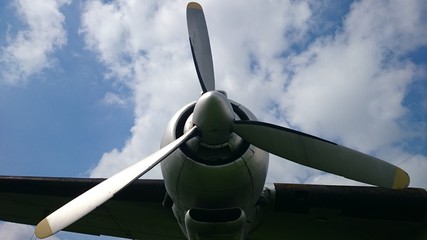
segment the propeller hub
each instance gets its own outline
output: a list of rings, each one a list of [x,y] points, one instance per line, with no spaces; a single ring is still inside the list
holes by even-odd
[[[210,145],[217,145],[222,144],[228,141],[231,135],[231,130],[232,124],[234,120],[234,113],[230,102],[227,98],[225,93],[220,92],[216,91],[210,91],[205,93],[200,97],[195,106],[193,116],[193,122],[198,128],[201,133],[201,142]]]

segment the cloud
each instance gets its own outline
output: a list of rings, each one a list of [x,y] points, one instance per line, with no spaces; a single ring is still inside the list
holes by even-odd
[[[290,122],[294,125],[311,132],[332,139],[337,139],[350,146],[369,152],[384,146],[400,141],[406,137],[399,123],[406,113],[407,109],[402,104],[408,85],[413,81],[418,67],[403,58],[410,51],[427,43],[419,38],[426,39],[427,33],[421,25],[421,11],[411,11],[417,8],[410,4],[402,6],[393,2],[384,5],[378,6],[376,2],[363,1],[353,5],[349,14],[345,20],[343,32],[317,39],[305,52],[294,57],[289,61],[294,75],[282,102],[286,102],[284,109]],[[411,12],[410,16],[402,18],[402,12]]]
[[[103,100],[102,98],[102,103],[109,105],[123,107],[127,104],[127,102],[124,98],[119,95],[111,92],[107,92],[104,96]]]
[[[414,123],[406,120],[408,113],[418,109],[409,109],[403,102],[408,93],[408,86],[413,83],[422,66],[411,61],[406,55],[426,44],[425,18],[421,16],[426,4],[421,1],[379,3],[368,1],[354,2],[337,25],[335,31],[319,31],[323,15],[316,12],[321,10],[318,5],[305,2],[285,1],[261,4],[255,1],[235,2],[230,3],[203,2],[211,39],[217,88],[226,90],[229,97],[248,107],[262,120],[299,129],[387,159],[398,164],[398,156],[409,155],[399,144],[413,137]],[[104,154],[97,166],[92,170],[92,176],[109,176],[156,150],[167,121],[181,106],[198,98],[200,90],[189,50],[185,17],[185,2],[179,1],[156,3],[147,3],[116,1],[105,3],[95,1],[85,3],[81,29],[88,47],[95,52],[108,70],[108,78],[123,83],[133,91],[135,119],[131,137],[122,149],[116,149]],[[310,169],[272,157],[269,180],[308,183],[355,183],[316,170]],[[150,176],[161,177],[158,168]],[[335,29],[329,25],[327,29]]]
[[[400,165],[399,166],[406,170],[410,175],[411,177],[411,186],[414,187],[427,188],[427,177],[426,173],[427,167],[427,157],[419,154],[417,154],[410,157],[404,162]]]
[[[60,8],[66,4],[70,4],[68,0],[31,1],[25,0],[20,0],[13,3],[19,18],[26,26],[26,28],[17,32],[15,36],[8,36],[7,41],[7,46],[1,48],[0,61],[2,66],[0,70],[1,81],[6,84],[13,85],[26,83],[31,76],[40,74],[44,69],[51,68],[55,63],[52,54],[58,49],[65,45],[67,41],[66,33],[63,28],[64,20],[64,15],[60,12]]]
[[[409,110],[403,103],[408,93],[408,86],[416,80],[417,74],[423,66],[418,66],[404,57],[412,51],[427,44],[427,30],[423,27],[425,20],[422,16],[422,9],[427,8],[424,2],[410,1],[407,5],[396,2],[383,3],[368,1],[360,1],[352,5],[349,13],[345,19],[341,31],[318,38],[304,51],[288,58],[288,71],[291,72],[290,82],[281,100],[281,108],[290,124],[310,133],[340,142],[356,149],[376,155],[397,165],[401,155],[409,154],[396,146],[412,137],[419,125],[424,125],[426,122],[414,122],[403,124],[406,120]],[[425,158],[421,158],[402,167],[409,172],[412,178],[412,186],[427,187],[421,172],[426,171]],[[305,182],[326,184],[335,183],[346,184],[348,180],[328,174],[315,174]],[[385,154],[383,147],[396,154]],[[420,167],[416,172],[414,166]]]

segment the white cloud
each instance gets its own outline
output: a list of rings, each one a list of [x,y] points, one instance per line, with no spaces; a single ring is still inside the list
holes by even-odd
[[[301,56],[295,58],[295,74],[282,101],[288,118],[292,124],[312,133],[324,136],[330,139],[338,139],[351,146],[367,151],[371,151],[385,144],[389,144],[397,140],[403,135],[398,125],[397,120],[404,116],[405,112],[402,102],[406,88],[414,73],[414,67],[410,64],[404,63],[400,66],[381,68],[382,59],[377,52],[377,47],[374,43],[356,41],[348,42],[339,38],[330,42],[313,44],[310,49]]]
[[[410,157],[404,162],[400,165],[398,165],[410,174],[411,178],[411,182],[410,186],[415,187],[426,188],[427,190],[427,176],[426,172],[427,168],[427,157],[418,154]]]
[[[109,92],[107,92],[104,96],[103,100],[102,98],[102,103],[106,104],[107,105],[111,105],[115,106],[124,107],[127,103],[126,99],[123,99],[123,97],[115,93]]]
[[[33,1],[29,0],[20,0],[15,2],[15,6],[18,16],[22,22],[26,25],[26,29],[18,31],[16,36],[9,36],[7,40],[8,45],[1,49],[0,61],[3,66],[0,69],[1,81],[7,84],[15,85],[27,82],[30,76],[39,74],[45,69],[54,66],[54,60],[51,56],[54,51],[64,45],[67,41],[66,34],[63,28],[64,16],[59,10],[61,6],[70,2],[66,0]]]
[[[363,1],[353,4],[338,30],[322,36],[312,35],[312,28],[318,28],[321,18],[314,7],[305,2],[283,1],[263,3],[252,1],[215,2],[202,2],[210,32],[217,87],[227,91],[229,97],[238,101],[248,107],[263,120],[286,126],[290,124],[306,132],[337,141],[366,152],[375,153],[379,156],[389,156],[388,161],[398,163],[398,158],[380,152],[385,149],[393,149],[401,154],[407,154],[396,145],[412,136],[407,126],[402,126],[401,121],[409,111],[403,104],[408,85],[412,82],[420,67],[405,58],[405,54],[426,44],[427,38],[421,11],[426,5],[421,1],[379,3],[370,1]],[[106,153],[92,172],[92,176],[109,176],[128,165],[156,150],[168,119],[184,104],[197,99],[200,90],[192,62],[188,43],[185,19],[185,1],[154,3],[116,1],[109,3],[95,1],[85,4],[81,30],[85,37],[88,47],[97,53],[100,59],[109,69],[108,76],[116,81],[124,82],[134,93],[135,109],[135,119],[131,137],[123,148]],[[351,183],[345,179],[289,163],[272,157],[269,180],[313,183]],[[311,42],[306,50],[292,51],[292,45]],[[157,169],[151,176],[160,177]]]
[[[331,139],[338,139],[350,146],[369,152],[401,140],[406,137],[398,122],[405,114],[407,110],[402,104],[408,84],[413,81],[413,77],[416,73],[416,66],[409,62],[399,59],[410,50],[427,43],[418,39],[427,39],[427,33],[421,25],[421,11],[412,11],[415,7],[410,4],[402,6],[398,3],[390,2],[377,7],[377,2],[364,1],[353,5],[350,12],[345,21],[343,32],[317,40],[307,51],[293,58],[290,62],[295,73],[286,95],[283,99],[284,108],[291,123],[313,133],[322,135]],[[401,12],[411,12],[408,17],[403,17]]]
[[[362,151],[374,153],[390,162],[397,164],[401,155],[407,155],[404,150],[393,147],[409,138],[417,126],[402,126],[402,120],[409,111],[403,104],[408,85],[413,82],[420,67],[406,60],[404,56],[415,49],[427,45],[427,31],[423,26],[425,22],[421,15],[426,5],[419,1],[411,1],[406,5],[396,2],[383,3],[368,1],[362,1],[352,5],[351,10],[344,22],[343,29],[334,34],[319,38],[305,51],[288,59],[292,73],[291,82],[282,100],[283,104],[282,109],[291,124],[310,133],[338,141]],[[412,176],[411,186],[427,187],[421,172],[426,171],[425,158],[414,163],[419,167],[416,172],[414,167],[403,168]],[[354,184],[352,181],[329,174],[317,174],[308,179],[306,183],[327,183]],[[388,149],[389,154],[383,153],[383,148]],[[391,156],[390,151],[396,154]]]
[[[427,43],[426,34],[427,36],[427,30],[425,27],[425,18],[424,13],[427,8],[426,4],[421,1],[413,0],[405,2],[395,1],[385,3],[377,1],[363,1],[353,4],[351,13],[346,20],[346,26],[349,32],[350,38],[361,40],[368,39],[375,41],[377,47],[385,51],[391,51],[391,54],[397,55],[404,54],[418,47]]]

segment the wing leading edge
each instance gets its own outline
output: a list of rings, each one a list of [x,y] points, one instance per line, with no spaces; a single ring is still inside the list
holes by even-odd
[[[165,196],[165,188],[162,180],[137,180],[122,191],[117,194],[110,200],[96,209],[86,216],[64,230],[68,231],[94,235],[104,235],[136,239],[185,239],[170,209],[163,207],[162,202]],[[99,183],[105,179],[74,178],[16,177],[0,176],[0,220],[35,225],[43,218],[75,197]]]
[[[342,186],[308,185],[300,184],[275,184],[263,192],[266,200],[266,207],[261,224],[250,234],[250,239],[363,239],[427,239],[427,193],[424,189],[410,188],[402,190],[394,190],[376,187]]]

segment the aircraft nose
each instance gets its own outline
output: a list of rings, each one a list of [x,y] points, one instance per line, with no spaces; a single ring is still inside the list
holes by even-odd
[[[197,126],[201,133],[201,141],[206,144],[211,145],[218,145],[223,143],[227,141],[230,137],[231,132],[231,128],[234,118],[234,113],[231,105],[225,94],[217,91],[211,91],[205,93],[200,97],[195,106],[193,114],[193,123]]]

